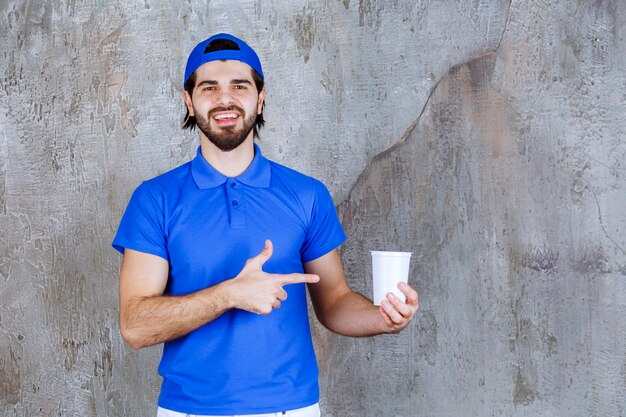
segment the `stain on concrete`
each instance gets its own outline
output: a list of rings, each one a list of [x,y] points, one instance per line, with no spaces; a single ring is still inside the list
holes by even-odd
[[[121,35],[128,22],[125,19],[118,24],[116,28],[106,35],[99,43],[97,49],[98,54],[102,54],[103,52],[113,50],[116,46],[119,41]]]
[[[315,13],[313,9],[303,8],[301,13],[295,15],[291,31],[295,39],[298,53],[304,59],[304,63],[308,63],[313,45],[314,46],[316,29],[315,26]]]
[[[519,345],[522,344],[528,349],[536,350],[544,354],[549,357],[557,352],[557,338],[548,332],[547,329],[540,327],[534,323],[529,319],[522,319],[517,322],[517,327],[513,342],[516,346],[516,350],[519,350]]]
[[[558,267],[559,257],[559,252],[546,248],[531,248],[521,256],[519,263],[522,267],[530,269],[537,272],[549,272],[553,271]]]
[[[76,363],[78,357],[82,355],[86,346],[88,342],[86,341],[75,341],[63,337],[62,344],[65,355],[64,366],[67,371],[72,371]]]
[[[513,403],[515,406],[522,405],[528,405],[532,403],[536,400],[537,393],[535,391],[535,387],[522,377],[521,369],[517,366],[514,380]]]
[[[22,397],[21,389],[22,381],[19,363],[23,360],[14,350],[10,342],[11,338],[5,338],[0,346],[0,406],[3,402],[12,406],[17,404],[21,401]]]
[[[581,49],[578,45],[578,40],[567,38],[562,41],[562,48],[560,65],[566,75],[571,76],[575,74],[577,69],[579,58],[580,53]]]
[[[438,328],[437,319],[435,315],[432,311],[423,309],[417,317],[418,322],[417,326],[419,337],[418,335],[419,341],[417,353],[420,357],[423,357],[428,364],[432,366],[436,364],[437,355],[439,350],[438,335]]]
[[[102,352],[101,356],[97,358],[94,362],[94,369],[93,374],[97,377],[102,377],[105,381],[109,381],[112,373],[112,368],[111,351],[110,347],[106,347]]]
[[[27,19],[30,24],[39,25],[43,23],[45,18],[47,14],[47,6],[46,2],[26,2],[25,5],[26,9],[26,13]]]
[[[358,6],[359,20],[359,26],[366,26],[370,28],[375,30],[379,28],[381,23],[381,18],[380,14],[384,8],[385,3],[374,0],[359,0]]]
[[[605,250],[600,246],[594,246],[590,247],[587,247],[580,251],[580,252],[575,260],[575,265],[576,271],[585,274],[601,273],[602,274],[609,274],[613,272],[613,268],[609,264],[609,259],[605,253]]]

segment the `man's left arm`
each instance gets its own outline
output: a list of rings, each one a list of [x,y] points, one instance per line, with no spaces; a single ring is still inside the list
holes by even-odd
[[[323,256],[304,264],[305,273],[319,275],[320,282],[308,286],[315,312],[318,319],[325,327],[334,332],[342,335],[355,337],[376,335],[386,333],[397,333],[404,329],[410,322],[418,309],[418,293],[407,284],[400,284],[399,289],[406,295],[407,301],[403,302],[393,294],[388,294],[386,299],[382,301],[381,306],[376,306],[369,300],[360,294],[351,290],[346,281],[341,260],[336,249]]]

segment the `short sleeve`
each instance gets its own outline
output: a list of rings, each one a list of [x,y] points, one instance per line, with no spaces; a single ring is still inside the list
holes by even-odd
[[[319,180],[314,180],[313,190],[314,192],[310,206],[310,213],[309,222],[303,245],[301,251],[302,262],[309,262],[322,256],[341,245],[347,239],[341,225],[332,199],[326,187]]]
[[[164,205],[164,199],[150,187],[148,183],[144,182],[134,192],[123,215],[116,235],[111,245],[122,254],[126,248],[158,256],[170,261],[166,244]]]

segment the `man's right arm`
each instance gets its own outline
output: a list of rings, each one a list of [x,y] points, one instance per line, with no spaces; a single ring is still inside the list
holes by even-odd
[[[268,315],[273,309],[280,308],[281,302],[288,297],[282,286],[295,283],[317,283],[320,277],[312,274],[267,274],[262,269],[263,264],[273,255],[273,245],[268,239],[262,252],[247,261],[240,273],[234,278],[226,280],[214,286],[183,296],[171,296],[163,295],[168,279],[169,265],[166,260],[157,256],[125,248],[120,277],[120,328],[123,337],[130,346],[136,349],[171,340],[187,334],[203,325],[212,321],[231,308],[236,308],[259,314]]]
[[[168,262],[161,257],[128,249],[125,249],[120,275],[120,328],[122,336],[131,347],[137,349],[177,338],[184,335],[217,318],[231,307],[224,285],[218,285],[184,296],[164,296],[163,292],[167,283],[169,266]]]

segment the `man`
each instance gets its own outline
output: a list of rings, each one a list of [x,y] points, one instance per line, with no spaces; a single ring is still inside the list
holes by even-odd
[[[399,288],[408,297],[405,303],[390,293],[380,307],[349,289],[336,248],[346,240],[330,196],[323,183],[263,158],[253,139],[264,122],[262,112],[266,93],[261,65],[256,53],[244,41],[227,34],[218,34],[198,44],[188,58],[184,83],[184,100],[188,113],[183,127],[200,128],[200,146],[194,160],[140,185],[133,194],[112,245],[124,254],[120,277],[120,327],[123,338],[135,349],[165,342],[159,372],[163,378],[158,416],[278,415],[319,416],[317,368],[307,315],[306,284],[318,319],[327,328],[342,335],[361,336],[398,332],[407,326],[418,308],[417,292],[404,283]]]

